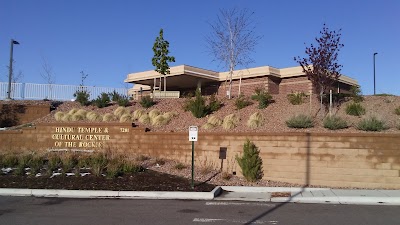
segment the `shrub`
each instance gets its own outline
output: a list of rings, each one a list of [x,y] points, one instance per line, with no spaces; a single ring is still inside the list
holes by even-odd
[[[216,117],[217,116],[212,116],[208,119],[207,123],[211,124],[215,126],[221,126],[222,124],[222,120]]]
[[[396,115],[400,115],[400,106],[396,108],[395,108],[394,112]]]
[[[156,116],[156,117],[152,119],[152,125],[155,126],[162,126],[168,124],[168,123],[170,120],[162,115],[160,115]]]
[[[364,115],[366,110],[365,109],[360,103],[353,102],[349,104],[346,107],[346,112],[348,115],[359,116]]]
[[[304,101],[304,99],[307,95],[303,92],[293,92],[295,93],[291,92],[293,93],[288,94],[287,97],[289,101],[292,105],[299,105],[303,103]]]
[[[114,115],[117,116],[119,119],[122,115],[126,114],[129,114],[130,113],[129,109],[123,106],[119,106],[116,110],[115,108]]]
[[[63,118],[65,113],[60,111],[56,112],[54,116],[57,122],[58,121],[62,121],[62,117]]]
[[[164,117],[168,119],[170,119],[178,115],[178,113],[174,111],[172,112],[167,112],[163,114]]]
[[[143,96],[140,101],[141,102],[139,102],[141,106],[145,108],[149,108],[155,104],[155,103],[151,97],[147,95],[145,96]]]
[[[125,114],[121,116],[119,121],[122,122],[132,122],[133,120],[132,115],[130,114]]]
[[[314,124],[312,118],[309,116],[301,114],[291,117],[289,120],[286,121],[287,126],[291,128],[310,128],[314,126]]]
[[[124,106],[125,107],[129,105],[130,104],[130,100],[128,96],[124,95],[123,95],[117,100],[117,104],[120,106]]]
[[[78,163],[78,159],[76,155],[75,154],[65,153],[61,158],[61,165],[63,173],[65,173],[69,172],[75,168],[75,165],[76,167]]]
[[[206,123],[200,127],[203,129],[207,129],[205,130],[210,129],[211,129],[215,127],[215,125],[211,124],[207,122],[208,123]]]
[[[350,90],[350,95],[354,102],[358,103],[363,101],[364,99],[362,95],[362,91],[361,91],[360,87],[354,86],[352,86]]]
[[[50,177],[51,176],[54,170],[58,169],[61,165],[61,159],[58,155],[52,154],[50,154],[47,159],[47,173]]]
[[[44,158],[41,156],[35,155],[37,156],[32,157],[32,158],[29,163],[29,166],[31,170],[31,174],[34,175],[35,175],[40,172],[40,171],[42,168],[44,164]]]
[[[82,115],[84,117],[86,117],[87,111],[83,109],[79,109],[79,110],[75,112],[75,114]]]
[[[150,119],[153,119],[161,114],[161,112],[159,111],[160,110],[154,109],[150,111],[149,114]]]
[[[120,94],[114,90],[113,92],[108,93],[109,97],[110,97],[111,101],[116,102],[124,96]]]
[[[75,108],[71,109],[68,113],[68,114],[73,115],[78,112],[78,109]]]
[[[132,118],[133,120],[137,120],[143,115],[146,113],[143,109],[138,109],[133,112],[133,116]]]
[[[262,169],[262,160],[259,155],[259,151],[255,144],[254,143],[247,139],[243,147],[243,152],[242,157],[240,157],[236,156],[236,160],[238,163],[242,171],[243,176],[245,177],[247,181],[253,182],[262,178],[263,174]]]
[[[85,90],[79,90],[75,92],[73,96],[76,97],[76,101],[79,102],[82,106],[86,106],[89,105],[90,101],[89,103],[90,93]]]
[[[81,114],[76,113],[71,116],[71,121],[80,121],[85,119],[86,117],[85,116]]]
[[[103,115],[103,122],[108,122],[116,120],[116,116],[110,113],[107,113]]]
[[[1,165],[2,163],[2,166],[6,168],[8,167],[12,168],[18,165],[19,163],[19,159],[16,155],[12,154],[5,154],[7,155],[3,155]]]
[[[72,121],[72,115],[68,113],[69,114],[64,114],[63,118],[62,116],[62,121],[67,122]]]
[[[105,154],[103,153],[97,153],[97,154],[93,156],[90,160],[90,165],[92,173],[96,176],[101,176],[106,167],[108,163],[108,160]]]
[[[187,167],[185,165],[181,163],[177,163],[175,166],[175,169],[180,170],[184,169]]]
[[[123,173],[123,164],[119,158],[115,158],[113,159],[108,161],[106,168],[106,176],[110,178],[114,178],[122,175]]]
[[[224,118],[222,126],[223,126],[223,128],[227,130],[232,129],[237,126],[238,122],[239,122],[239,118],[234,114],[229,114],[231,115],[228,115]]]
[[[238,110],[239,110],[248,106],[252,104],[249,100],[248,97],[247,97],[242,94],[240,94],[238,98],[235,101],[235,105]]]
[[[264,89],[260,88],[256,88],[255,93],[256,94],[252,95],[252,99],[258,101],[259,105],[258,107],[259,109],[263,109],[267,107],[271,102],[272,100],[272,96]]]
[[[97,97],[93,102],[93,104],[97,106],[98,108],[102,108],[106,107],[110,103],[110,99],[109,94],[103,92],[103,93],[99,94],[101,95]]]
[[[208,105],[210,112],[214,112],[220,109],[222,105],[222,104],[215,95],[211,95],[209,99],[209,103]]]
[[[323,124],[325,128],[332,130],[334,130],[343,129],[348,127],[347,122],[345,120],[338,116],[327,116],[324,120]]]
[[[206,105],[204,97],[201,95],[201,91],[198,89],[197,89],[195,94],[195,98],[193,99],[188,99],[187,102],[184,107],[186,111],[190,111],[193,115],[193,116],[197,118],[201,118],[207,115],[209,111]]]
[[[370,116],[368,117],[363,119],[358,123],[357,128],[357,129],[365,131],[381,131],[387,129],[389,129],[388,128],[383,120],[381,120],[374,116]]]
[[[123,165],[122,166],[122,170],[124,174],[130,174],[134,173],[143,172],[145,170],[142,166],[138,165],[133,162],[129,161],[124,161]]]
[[[254,129],[255,128],[257,128],[261,126],[263,122],[263,117],[261,113],[257,112],[253,114],[252,114],[247,122],[247,126]]]
[[[138,120],[140,123],[145,124],[150,124],[151,121],[149,116],[146,114],[145,114],[141,116]]]
[[[94,112],[89,112],[87,115],[87,119],[90,121],[101,122],[103,120],[102,116]]]

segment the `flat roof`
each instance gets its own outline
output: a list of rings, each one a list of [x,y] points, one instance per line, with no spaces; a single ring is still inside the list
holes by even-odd
[[[178,65],[170,68],[170,74],[165,75],[167,76],[167,85],[169,81],[174,87],[174,82],[178,81],[183,82],[178,86],[187,86],[194,83],[200,82],[204,84],[208,83],[225,81],[225,80],[229,79],[229,72],[217,72],[187,65]],[[279,69],[269,66],[258,67],[238,70],[234,70],[232,78],[233,80],[265,76],[272,76],[284,79],[287,78],[305,75],[301,66],[291,67]],[[146,85],[152,85],[155,78],[160,78],[160,74],[153,70],[128,74],[124,82]],[[338,81],[351,85],[358,85],[357,80],[341,74]],[[185,75],[185,80],[180,78]]]

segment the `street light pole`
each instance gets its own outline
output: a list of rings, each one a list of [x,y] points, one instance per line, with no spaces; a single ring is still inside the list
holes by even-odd
[[[375,52],[373,55],[373,66],[374,80],[374,96],[376,93],[376,83],[375,80],[376,82],[375,73],[375,57],[378,53]]]
[[[19,44],[19,42],[18,42],[13,39],[11,39],[10,56],[9,72],[8,89],[7,94],[7,98],[4,100],[11,100],[11,86],[12,78],[13,66],[12,68],[13,60],[13,45],[15,44]]]

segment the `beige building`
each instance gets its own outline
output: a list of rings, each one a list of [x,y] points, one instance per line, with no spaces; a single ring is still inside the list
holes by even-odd
[[[186,65],[175,66],[170,68],[170,74],[162,77],[158,73],[153,70],[128,74],[124,82],[136,84],[129,92],[137,98],[138,96],[153,93],[155,97],[166,97],[175,98],[194,91],[198,86],[204,95],[215,94],[222,96],[226,95],[229,88],[229,72],[217,72]],[[237,96],[241,93],[248,95],[253,94],[256,88],[265,88],[270,94],[287,94],[293,92],[301,92],[308,93],[315,90],[300,66],[279,69],[269,66],[258,67],[234,71],[232,79],[232,96]],[[339,93],[348,92],[352,86],[358,86],[358,82],[352,78],[342,75],[335,87],[334,93]]]

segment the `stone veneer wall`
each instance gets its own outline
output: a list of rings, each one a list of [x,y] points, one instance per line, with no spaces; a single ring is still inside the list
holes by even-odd
[[[207,164],[219,168],[221,164],[219,157],[219,147],[227,147],[227,157],[223,162],[223,171],[240,173],[240,169],[235,161],[235,156],[241,154],[243,144],[247,138],[255,143],[263,160],[264,179],[312,185],[325,185],[341,187],[380,188],[400,188],[400,134],[387,134],[365,133],[361,134],[347,133],[240,133],[208,133],[200,132],[199,141],[195,143],[195,167],[198,168]],[[100,123],[96,124],[74,123],[62,123],[58,124],[42,124],[32,128],[27,128],[17,131],[0,131],[0,151],[17,151],[36,150],[45,151],[49,149],[92,149],[96,150],[109,149],[130,155],[148,154],[148,155],[173,159],[188,163],[191,159],[191,144],[188,140],[188,132],[147,132],[142,128],[137,128],[125,123]],[[68,140],[73,136],[59,136],[61,135],[75,135],[75,140]],[[91,145],[95,147],[78,147]],[[55,146],[58,142],[62,146]]]

